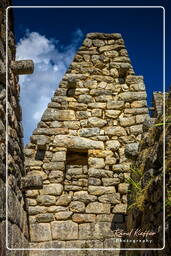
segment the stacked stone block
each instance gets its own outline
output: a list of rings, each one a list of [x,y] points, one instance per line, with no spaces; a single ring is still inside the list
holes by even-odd
[[[127,179],[130,175],[131,161],[125,157],[125,145],[132,143],[137,144],[141,139],[143,121],[148,115],[145,87],[142,76],[135,75],[122,38],[120,34],[89,33],[87,36],[65,75],[43,115],[41,120],[30,139],[30,143],[25,147],[25,164],[27,177],[23,182],[23,187],[26,191],[28,206],[31,242],[33,247],[42,247],[46,246],[62,248],[74,247],[79,248],[89,248],[93,247],[108,248],[115,248],[120,245],[114,241],[114,230],[120,227],[124,227],[127,210],[127,200],[128,186]]]

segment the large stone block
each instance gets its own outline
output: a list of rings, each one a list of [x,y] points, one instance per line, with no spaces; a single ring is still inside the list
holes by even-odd
[[[105,113],[106,117],[115,118],[117,118],[121,112],[120,110],[106,110]]]
[[[124,117],[119,118],[120,125],[124,127],[127,127],[135,124],[135,117],[133,116],[131,117],[124,118]]]
[[[141,92],[142,91],[138,92],[123,92],[119,94],[119,99],[129,102],[139,100],[146,100],[147,96],[146,92]]]
[[[105,133],[106,135],[121,136],[126,136],[127,134],[124,128],[119,126],[115,126],[113,127],[109,127],[105,129]]]
[[[85,204],[83,202],[77,201],[72,201],[69,206],[70,211],[75,212],[84,212],[85,208]]]
[[[68,221],[57,221],[51,222],[52,236],[53,239],[60,240],[71,240],[78,239],[78,224],[70,220],[66,220]]]
[[[101,213],[110,213],[110,204],[106,204],[97,202],[91,202],[93,203],[89,203],[86,208],[86,213],[98,213],[96,214]]]
[[[108,140],[106,143],[106,145],[107,149],[114,150],[118,150],[120,146],[120,144],[118,140]]]
[[[129,184],[127,183],[120,183],[118,186],[118,192],[122,194],[127,194],[128,192]]]
[[[39,189],[43,188],[43,180],[42,176],[38,175],[33,175],[35,176],[27,176],[22,178],[21,181],[21,185],[22,189]]]
[[[38,223],[34,224],[31,224],[30,227],[30,237],[32,242],[37,242],[48,241],[52,240],[50,224],[48,223]]]
[[[112,212],[115,213],[121,213],[126,214],[127,210],[127,204],[121,204],[123,203],[119,204],[116,204],[114,207]]]
[[[55,196],[45,195],[39,195],[37,198],[38,203],[41,205],[50,206],[51,205],[55,205],[56,201],[56,197]]]
[[[107,186],[109,187],[101,186],[89,186],[88,189],[89,193],[93,195],[99,196],[105,194],[115,193],[116,191],[114,186]]]
[[[49,195],[61,195],[61,194],[63,190],[63,186],[60,184],[55,183],[57,184],[53,184],[45,185],[43,186],[43,190],[39,191],[42,193],[40,194]]]
[[[54,141],[54,145],[58,145],[60,147],[65,147],[71,149],[78,149],[83,151],[89,149],[104,149],[104,145],[103,142],[99,141],[96,141],[85,138],[80,137],[76,136],[58,135],[56,135]]]
[[[115,192],[115,193],[103,195],[98,198],[99,201],[103,203],[109,203],[116,204],[120,203],[120,194]]]
[[[117,101],[111,100],[110,99],[107,103],[107,109],[122,109],[124,106],[124,101],[119,101],[115,100]]]
[[[95,222],[96,218],[96,215],[94,214],[84,214],[74,213],[73,217],[72,215],[72,220],[77,223],[82,223]]]
[[[53,154],[52,161],[60,161],[58,162],[62,161],[61,162],[66,160],[66,152],[62,151],[60,152],[56,152]]]
[[[108,170],[100,169],[98,169],[90,168],[88,172],[90,177],[101,178],[113,177],[113,172]]]
[[[106,125],[107,123],[107,121],[103,119],[96,117],[92,117],[88,119],[89,124],[94,127],[102,127]]]
[[[42,121],[62,121],[73,120],[77,119],[75,117],[75,112],[72,110],[58,110],[51,108],[47,108],[43,114],[42,119]]]
[[[77,191],[79,192],[75,192],[73,198],[73,200],[81,201],[82,202],[87,203],[91,202],[96,201],[97,197],[93,195],[88,194],[88,192],[86,191]]]
[[[64,170],[65,166],[64,162],[51,162],[47,163],[44,163],[43,166],[44,170],[45,168],[45,171],[50,170]]]
[[[98,128],[84,128],[79,130],[79,135],[83,137],[89,137],[96,136],[100,134],[100,129]]]
[[[96,169],[101,168],[105,167],[105,163],[103,158],[97,158],[89,157],[88,162],[89,166],[93,168],[98,168]]]

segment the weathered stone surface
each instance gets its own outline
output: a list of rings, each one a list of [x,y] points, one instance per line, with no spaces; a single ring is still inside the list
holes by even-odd
[[[95,32],[97,33],[89,33],[85,36],[88,38],[93,39],[102,39],[102,40],[106,39],[108,40],[113,39],[118,40],[116,39],[121,39],[121,34],[117,33],[113,33],[109,34],[105,33],[99,33]]]
[[[102,178],[103,185],[105,186],[109,186],[116,185],[120,183],[120,179],[116,177],[117,178]]]
[[[21,179],[21,185],[22,189],[41,189],[43,186],[43,180],[42,176],[38,175],[34,176],[28,176]]]
[[[129,185],[128,183],[120,183],[118,186],[118,192],[122,194],[127,194]]]
[[[45,163],[43,164],[43,168],[46,170],[64,170],[65,166],[64,167],[64,162],[48,162],[50,163]]]
[[[71,240],[78,239],[78,224],[71,221],[72,220],[68,220],[66,221],[57,221],[51,222],[52,236],[53,239],[60,240]]]
[[[143,101],[133,101],[131,104],[131,108],[140,108],[147,107],[147,101],[145,100],[141,100]]]
[[[113,236],[113,232],[111,230],[111,224],[108,222],[101,222],[94,224],[95,223],[80,224],[79,227],[79,238],[82,239],[98,239],[102,239],[107,237],[111,237]]]
[[[124,127],[127,127],[135,124],[135,117],[133,116],[131,117],[123,118],[119,118],[120,125]]]
[[[114,153],[110,150],[90,150],[92,149],[88,150],[88,153],[90,157],[95,157],[104,158],[108,156],[112,156],[113,154]]]
[[[88,162],[89,166],[92,168],[98,168],[96,169],[100,168],[99,169],[104,167],[105,165],[104,159],[102,158],[97,158],[89,157]]]
[[[92,117],[88,119],[88,123],[89,122],[91,126],[96,127],[102,127],[106,125],[107,123],[107,121],[103,119],[95,117]]]
[[[78,149],[82,150],[89,149],[103,149],[104,147],[104,146],[103,142],[90,140],[91,139],[77,137],[77,136],[57,135],[54,140],[54,144],[59,146],[62,147],[66,147],[72,149]]]
[[[84,128],[79,130],[79,135],[83,137],[90,137],[95,136],[100,134],[100,129],[98,128]]]
[[[46,109],[42,117],[42,120],[45,121],[62,121],[71,120],[75,120],[75,112],[72,110],[57,110],[49,108],[47,109]]]
[[[31,241],[34,242],[50,241],[52,239],[51,234],[50,224],[46,223],[40,223],[38,224],[31,224],[30,234],[31,238]]]
[[[137,135],[143,133],[142,125],[133,125],[135,126],[131,126],[130,129],[131,134]]]
[[[115,140],[110,140],[106,142],[106,145],[107,149],[114,150],[118,150],[120,146],[120,145],[119,141]]]
[[[66,128],[73,129],[79,129],[80,127],[80,122],[78,121],[64,121],[64,125]]]
[[[138,155],[138,151],[139,143],[129,143],[131,144],[127,144],[125,148],[125,153],[126,157],[131,158],[132,157],[136,157]]]
[[[32,207],[29,207],[28,211],[29,215],[37,215],[35,214],[45,213],[47,211],[46,207],[42,206],[36,206]]]
[[[107,109],[122,109],[124,106],[124,101],[119,101],[109,100],[107,103]]]
[[[116,191],[114,186],[107,186],[109,187],[101,186],[89,186],[88,189],[89,193],[93,195],[99,196],[100,195],[106,194],[115,193]]]
[[[118,193],[113,193],[111,194],[103,195],[98,198],[99,201],[103,203],[109,203],[116,204],[120,203],[120,194]]]
[[[92,177],[100,178],[105,177],[103,178],[108,177],[112,177],[113,176],[113,172],[108,170],[100,169],[90,168],[88,172],[89,172],[89,176]]]
[[[101,180],[97,178],[90,177],[88,180],[88,184],[91,185],[92,185],[96,186],[101,185]]]
[[[45,195],[39,195],[37,198],[38,203],[41,205],[50,206],[50,205],[54,205],[56,202],[56,197],[55,196]]]
[[[94,101],[92,96],[88,95],[80,95],[78,98],[78,102],[88,104],[86,103],[90,103]]]
[[[49,178],[51,182],[62,182],[64,177],[64,173],[61,171],[51,171],[49,174]]]
[[[101,213],[110,213],[110,204],[106,204],[97,202],[91,202],[93,203],[89,203],[86,208],[86,213],[98,213],[96,214]]]
[[[70,211],[61,211],[63,212],[59,212],[55,214],[55,219],[58,220],[65,220],[70,218],[73,213]]]
[[[52,213],[43,213],[45,214],[40,214],[36,216],[36,221],[38,222],[45,223],[50,222],[54,220],[54,217]]]
[[[121,112],[120,110],[106,110],[105,113],[106,116],[112,118],[117,118]]]
[[[148,114],[148,108],[126,108],[124,111],[125,114],[130,114],[134,115],[139,114]]]
[[[117,126],[115,127],[109,127],[105,129],[105,134],[109,135],[120,136],[126,136],[127,134],[124,128],[122,127]]]
[[[64,195],[61,195],[58,199],[56,203],[56,205],[66,206],[70,203],[72,198],[71,197],[71,196],[67,194],[62,194]]]
[[[84,212],[85,208],[85,204],[83,202],[77,201],[72,201],[69,206],[70,211],[75,212]]]
[[[75,192],[73,198],[73,200],[81,201],[82,202],[87,203],[95,201],[97,198],[98,197],[88,194],[88,192],[86,191],[77,191],[79,192]]]
[[[130,173],[131,163],[123,163],[121,164],[116,164],[112,166],[113,171],[120,172],[125,172],[129,171]]]
[[[113,209],[113,213],[125,213],[126,215],[127,205],[128,204],[116,204]]]
[[[99,48],[99,51],[102,52],[106,51],[110,51],[114,49],[114,46],[113,45],[109,45],[107,46],[103,46]]]
[[[66,160],[66,152],[62,151],[63,152],[56,152],[53,154],[52,161],[57,161],[61,162]]]
[[[96,216],[95,214],[84,214],[74,213],[72,217],[72,220],[77,223],[82,223],[95,222]]]
[[[41,194],[48,195],[61,195],[61,194],[63,190],[63,186],[60,184],[55,183],[55,184],[44,185],[43,187],[43,191],[42,189]]]
[[[92,45],[92,40],[87,38],[83,41],[83,45],[88,46],[86,47],[91,47]]]
[[[146,92],[133,92],[135,93],[129,92],[123,92],[119,94],[119,98],[122,100],[130,102],[132,101],[139,100],[146,100],[147,95]]]

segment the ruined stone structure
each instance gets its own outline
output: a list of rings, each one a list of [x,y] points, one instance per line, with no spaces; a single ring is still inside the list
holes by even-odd
[[[141,186],[141,192],[139,193],[131,188],[130,197],[133,197],[135,205],[128,212],[127,230],[140,228],[143,230],[150,230],[156,233],[152,238],[151,244],[147,243],[141,244],[140,246],[136,245],[136,247],[147,248],[160,248],[164,247],[164,242],[163,238],[164,234],[163,225],[164,210],[163,203],[163,165],[164,167],[163,160],[164,139],[166,144],[165,151],[166,149],[165,158],[165,168],[166,180],[165,184],[166,198],[166,222],[165,226],[166,230],[165,234],[166,240],[165,249],[160,251],[154,250],[147,255],[156,256],[166,256],[170,254],[171,250],[170,240],[171,218],[171,204],[169,203],[171,200],[171,162],[170,158],[171,150],[171,121],[171,91],[165,95],[166,107],[166,129],[164,134],[163,129],[163,97],[161,92],[154,92],[154,116],[157,118],[151,118],[145,121],[143,125],[143,136],[136,154],[136,160],[134,160],[134,166],[138,169],[141,174],[137,178],[136,175],[132,175],[133,179],[137,181]],[[129,256],[135,256],[134,252],[129,251],[126,255]],[[146,255],[144,251],[137,253],[137,256],[141,256]],[[128,247],[132,248],[131,243]]]
[[[28,144],[25,149],[25,165],[27,177],[23,182],[23,187],[26,191],[28,206],[31,242],[34,247],[45,247],[49,240],[49,247],[64,247],[89,248],[93,247],[108,248],[114,248],[120,245],[114,241],[114,230],[119,227],[124,227],[127,208],[127,198],[128,186],[127,179],[130,174],[131,161],[125,157],[125,145],[132,143],[135,148],[141,139],[143,121],[148,115],[145,87],[142,76],[135,75],[122,38],[120,34],[89,33],[86,38],[65,75],[43,115]]]
[[[5,8],[12,3],[7,0],[2,0],[0,6],[0,112],[1,116],[0,129],[0,256],[23,256],[101,256],[114,255],[125,256],[124,252],[104,250],[108,248],[132,247],[132,245],[121,244],[116,240],[115,229],[120,228],[135,228],[141,225],[146,229],[148,224],[157,229],[159,235],[154,241],[152,247],[162,247],[162,202],[161,198],[162,190],[162,127],[152,127],[155,121],[160,123],[162,117],[158,117],[162,109],[162,98],[160,93],[154,93],[154,110],[153,119],[149,119],[145,89],[142,76],[136,76],[133,69],[121,35],[115,34],[89,33],[87,36],[55,93],[25,149],[25,161],[23,151],[21,117],[21,111],[19,103],[19,92],[18,75],[32,73],[34,64],[30,61],[15,61],[15,42],[13,32],[12,13],[9,14],[9,40],[8,55],[9,59],[8,106],[8,201],[9,208],[8,217],[8,245],[5,244],[5,136],[5,126],[6,122],[5,113],[5,90]],[[128,211],[128,188],[132,189],[127,182],[132,172],[130,168],[132,164],[142,169],[141,185],[143,189],[151,178],[154,178],[147,191],[144,210],[134,207]],[[167,251],[143,252],[125,252],[130,256],[160,255],[164,256],[169,255],[169,228],[167,228],[166,246]],[[167,182],[168,192],[170,188],[170,125],[166,131]],[[31,251],[9,251],[6,247],[11,248],[33,248]],[[34,248],[58,248],[61,251],[36,251]],[[88,250],[80,251],[65,251],[61,249],[83,248]],[[167,211],[167,227],[170,225],[169,209]],[[89,250],[94,248],[99,248],[103,250]]]
[[[0,125],[0,255],[3,256],[7,255],[28,256],[28,251],[23,252],[21,251],[16,253],[12,251],[6,250],[6,247],[11,248],[16,248],[29,247],[28,238],[29,238],[27,220],[27,215],[25,207],[25,198],[20,185],[21,181],[21,177],[25,175],[24,166],[24,159],[22,139],[23,135],[21,123],[21,109],[19,103],[19,96],[20,90],[18,82],[18,74],[21,74],[21,70],[23,70],[23,64],[30,67],[31,61],[28,66],[25,61],[19,63],[15,61],[15,43],[13,31],[12,13],[10,11],[9,13],[8,56],[9,67],[8,78],[8,127],[7,125],[8,133],[8,205],[9,205],[7,218],[8,224],[8,244],[5,243],[5,217],[6,205],[5,195],[6,169],[5,171],[6,157],[5,137],[6,117],[5,115],[6,111],[6,58],[5,60],[6,52],[6,25],[5,8],[11,3],[7,0],[0,3],[0,118],[1,116]]]

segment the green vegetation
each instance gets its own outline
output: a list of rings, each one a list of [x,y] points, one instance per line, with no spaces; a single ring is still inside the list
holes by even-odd
[[[128,209],[135,208],[133,207],[140,209],[138,210],[143,210],[144,208],[144,203],[147,198],[148,192],[148,190],[153,181],[154,178],[151,178],[148,182],[143,188],[141,184],[141,179],[143,175],[142,171],[138,169],[132,168],[131,169],[132,173],[134,174],[133,177],[128,178],[127,181],[131,186],[131,198],[133,202],[129,205]]]

